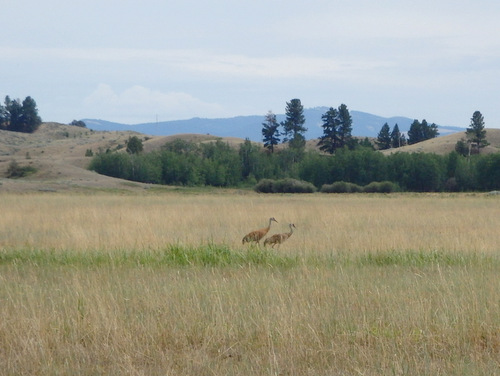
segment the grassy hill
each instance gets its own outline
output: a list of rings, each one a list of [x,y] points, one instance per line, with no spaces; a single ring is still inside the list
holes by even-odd
[[[200,142],[209,142],[220,138],[212,135],[190,134],[181,134],[170,136],[150,136],[130,131],[94,131],[84,128],[53,123],[43,123],[35,133],[31,134],[18,133],[0,130],[0,191],[55,191],[80,189],[143,190],[150,185],[122,180],[100,175],[86,169],[91,159],[85,156],[88,149],[95,153],[101,151],[123,149],[128,138],[134,135],[141,138],[146,152],[158,149],[167,142],[179,137],[189,141]],[[446,154],[453,150],[457,141],[464,136],[464,133],[455,133],[398,149],[383,151],[384,154],[395,152],[428,152],[440,154]],[[8,180],[5,176],[12,161],[16,161],[21,167],[30,166],[36,170],[35,174],[22,178]],[[500,129],[487,129],[487,138],[490,145],[483,150],[484,153],[491,153],[500,151]],[[222,140],[236,146],[245,140],[239,138],[231,137],[226,137]],[[311,139],[307,144],[309,148],[314,148],[316,141]]]
[[[455,145],[460,139],[465,138],[465,132],[461,132],[459,133],[454,133],[444,136],[439,137],[419,143],[402,147],[397,149],[393,149],[382,151],[385,154],[390,154],[396,152],[420,152],[440,154],[440,155],[447,154],[455,150]],[[480,151],[485,154],[495,153],[500,151],[500,129],[487,129],[487,141],[491,144]]]

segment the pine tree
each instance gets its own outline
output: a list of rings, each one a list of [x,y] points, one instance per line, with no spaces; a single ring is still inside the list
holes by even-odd
[[[484,118],[480,111],[475,111],[472,116],[470,126],[467,128],[466,133],[469,143],[477,148],[477,152],[479,153],[480,149],[488,145],[488,143],[486,140],[486,134]]]
[[[323,136],[319,138],[318,146],[321,150],[331,154],[334,154],[337,149],[340,145],[340,141],[338,131],[338,111],[332,107],[321,117],[323,122],[322,126],[323,128]]]
[[[400,132],[398,124],[396,123],[393,128],[392,132],[391,133],[391,146],[394,148],[398,148],[404,145],[402,141],[403,141],[403,138],[401,132]]]
[[[430,126],[425,119],[420,123],[417,119],[412,123],[408,132],[408,144],[414,144],[420,142],[437,137],[439,134],[437,125],[433,123]]]
[[[304,133],[308,130],[304,126],[305,122],[305,118],[303,114],[303,107],[301,103],[300,99],[293,99],[286,104],[286,120],[282,124],[284,130],[283,132],[284,138],[283,142],[289,141],[289,147],[298,150],[304,149],[305,145],[305,138]]]
[[[352,140],[352,119],[349,112],[348,108],[345,104],[341,104],[338,109],[338,122],[339,126],[338,128],[341,147],[349,146]]]
[[[423,140],[426,140],[434,138],[438,136],[439,134],[437,124],[433,123],[429,125],[425,119],[424,119],[421,124],[422,128]]]
[[[321,150],[334,154],[336,150],[345,146],[353,147],[352,130],[352,119],[345,104],[341,104],[337,109],[331,108],[326,113],[322,115],[323,125],[323,135],[318,144]]]
[[[376,142],[380,150],[385,150],[390,148],[391,146],[391,141],[390,128],[387,122],[382,126],[382,127],[379,133],[378,134]]]
[[[25,98],[22,104],[22,111],[21,120],[23,132],[29,133],[33,133],[41,124],[41,119],[38,112],[35,100],[29,96]]]
[[[5,106],[3,109],[2,121],[5,128],[10,131],[32,133],[39,127],[42,121],[38,114],[36,103],[29,95],[21,104],[20,100],[11,100],[9,96],[6,96],[5,101]]]
[[[266,114],[264,123],[261,124],[263,125],[262,132],[264,145],[272,154],[274,151],[274,147],[280,142],[279,135],[279,124],[276,119],[276,115],[270,111]]]
[[[409,130],[408,133],[408,144],[414,144],[423,141],[423,135],[421,123],[416,119],[415,119],[411,125]]]

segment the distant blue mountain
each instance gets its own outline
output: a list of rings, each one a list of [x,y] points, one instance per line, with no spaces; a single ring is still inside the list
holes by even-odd
[[[185,133],[208,134],[221,137],[228,137],[247,138],[253,141],[262,141],[262,124],[265,119],[265,115],[254,115],[250,116],[240,116],[229,118],[212,119],[194,118],[187,120],[165,121],[165,122],[130,125],[94,119],[83,119],[89,129],[100,131],[132,131],[149,135],[172,135]],[[407,132],[414,119],[399,116],[387,118],[359,111],[349,111],[353,121],[352,135],[360,137],[377,137],[382,126],[387,122],[392,129],[396,123],[401,132]],[[305,126],[309,129],[306,133],[306,139],[316,139],[323,135],[321,116],[328,111],[329,107],[318,107],[304,110],[306,121]],[[465,128],[438,125],[439,135],[465,131]],[[285,121],[285,114],[276,114],[277,122]]]

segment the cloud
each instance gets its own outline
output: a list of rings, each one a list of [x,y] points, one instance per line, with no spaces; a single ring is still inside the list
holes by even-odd
[[[215,103],[205,102],[186,93],[180,92],[166,92],[156,91],[139,85],[133,86],[117,93],[110,85],[104,84],[99,84],[97,88],[89,95],[85,98],[83,104],[90,117],[96,117],[112,121],[128,123],[132,124],[144,122],[153,122],[157,119],[161,121],[184,119],[196,116],[201,117],[209,117],[219,115],[225,111],[221,106]]]

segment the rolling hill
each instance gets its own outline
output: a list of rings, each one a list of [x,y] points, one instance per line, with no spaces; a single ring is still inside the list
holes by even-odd
[[[203,134],[181,134],[166,136],[148,135],[130,131],[94,131],[89,129],[55,123],[43,123],[35,133],[29,134],[0,130],[0,192],[67,191],[79,190],[84,191],[97,189],[102,190],[140,191],[151,186],[147,184],[137,183],[100,175],[86,169],[91,159],[85,156],[88,149],[94,152],[122,149],[129,137],[133,135],[140,137],[143,141],[145,151],[157,150],[168,141],[179,138],[196,142],[210,142],[220,137]],[[385,151],[382,153],[403,152],[430,152],[440,154],[446,154],[453,150],[457,141],[464,136],[464,132],[454,133],[402,148]],[[33,166],[37,172],[27,177],[18,179],[9,179],[5,177],[11,161],[15,161],[21,166]],[[500,129],[487,129],[487,139],[490,144],[481,153],[491,153],[500,151]],[[233,145],[237,145],[244,141],[241,137],[226,137],[222,139]],[[309,147],[315,147],[315,141],[311,139],[308,143]]]
[[[83,119],[89,129],[100,131],[132,131],[152,135],[171,135],[189,133],[215,135],[221,137],[229,137],[246,138],[259,143],[262,139],[261,131],[265,115],[252,115],[218,119],[208,119],[196,118],[192,119],[130,125],[94,119]],[[401,132],[407,132],[414,119],[398,116],[389,118],[358,111],[350,111],[353,122],[352,135],[358,137],[377,137],[382,126],[387,122],[391,128],[397,123]],[[305,138],[310,140],[319,138],[323,133],[321,116],[328,111],[328,107],[318,107],[304,110],[306,121],[305,125],[308,129]],[[444,135],[457,132],[463,132],[465,128],[438,125],[440,135]],[[277,114],[277,122],[285,120],[285,115]]]

